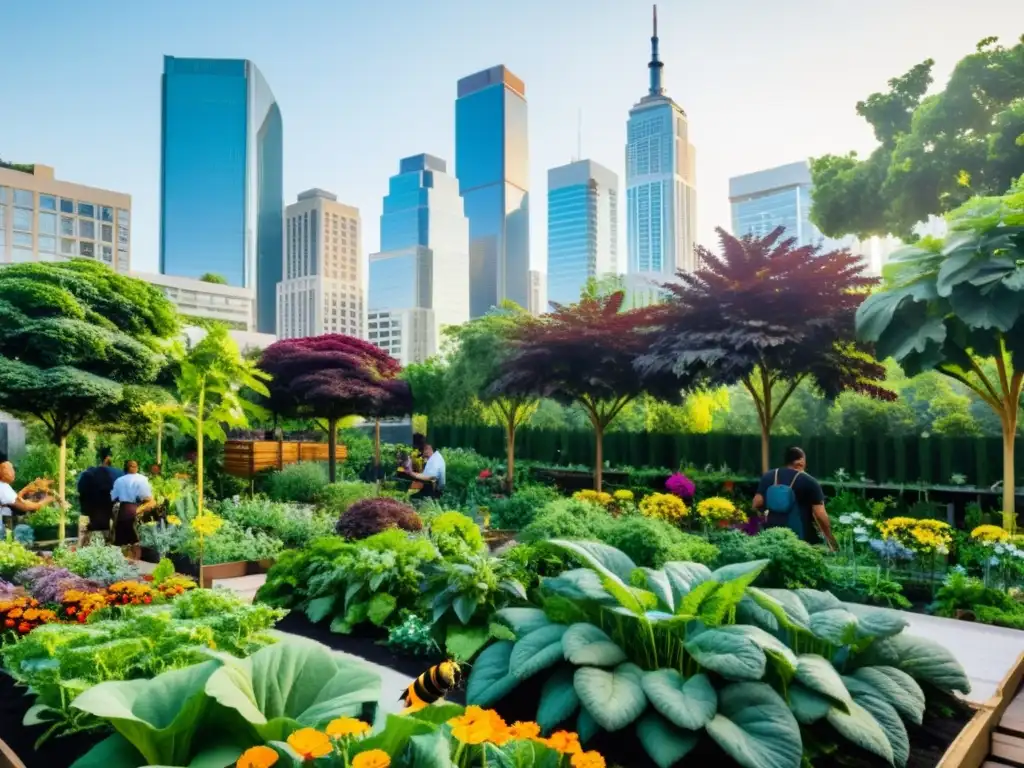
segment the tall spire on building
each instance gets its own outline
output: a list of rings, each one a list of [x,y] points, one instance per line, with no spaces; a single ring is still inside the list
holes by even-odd
[[[662,71],[664,64],[659,59],[659,52],[658,50],[659,42],[657,26],[657,7],[655,3],[653,7],[653,33],[651,39],[651,49],[652,55],[651,60],[648,65],[650,82],[649,93],[652,96],[656,96],[663,95],[664,91],[662,83]]]

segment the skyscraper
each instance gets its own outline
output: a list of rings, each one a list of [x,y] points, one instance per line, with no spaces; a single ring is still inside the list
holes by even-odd
[[[456,179],[448,175],[445,161],[428,153],[401,159],[398,175],[391,176],[380,222],[381,252],[370,255],[369,308],[366,338],[405,364],[422,361],[439,351],[442,327],[464,323],[470,317],[470,228]]]
[[[695,268],[696,208],[695,173],[695,149],[689,141],[687,118],[682,108],[666,95],[662,80],[663,62],[659,60],[656,5],[653,20],[652,57],[649,63],[649,92],[630,110],[627,127],[626,167],[627,219],[627,272],[670,276],[681,270],[690,271]]]
[[[470,227],[470,309],[472,318],[481,316],[507,298],[526,308],[529,300],[529,218],[527,108],[524,83],[504,66],[496,66],[458,80],[456,106],[456,145],[455,168]]]
[[[276,286],[277,334],[280,338],[298,338],[334,333],[363,338],[365,303],[364,304],[360,217],[358,209],[338,202],[336,195],[321,189],[311,189],[299,194],[297,201],[286,208],[286,251],[284,263],[284,279]]]
[[[786,230],[785,237],[795,237],[799,246],[819,245],[826,239],[810,220],[812,182],[808,162],[803,161],[729,178],[729,189],[733,235],[740,237],[749,234],[759,237],[766,235],[779,226],[784,226]]]
[[[563,304],[577,302],[588,279],[618,273],[618,177],[614,172],[591,160],[581,160],[548,170],[548,276],[547,301]]]
[[[259,332],[275,332],[276,285],[282,278],[283,228],[283,154],[281,113],[271,91],[257,67],[247,60],[177,58],[165,55],[162,82],[161,191],[160,271],[164,274],[196,278],[211,271],[224,277],[229,284],[254,289],[256,326]]]

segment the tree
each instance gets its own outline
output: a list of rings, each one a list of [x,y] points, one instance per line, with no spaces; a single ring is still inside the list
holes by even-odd
[[[413,406],[409,383],[398,378],[401,370],[399,362],[379,348],[368,342],[340,334],[326,334],[321,336],[282,340],[267,347],[260,361],[260,368],[272,376],[269,388],[272,407],[284,415],[326,419],[328,423],[329,475],[331,482],[336,481],[336,462],[337,426],[340,419],[350,416],[359,416],[378,419],[411,414]],[[376,448],[379,457],[379,443]]]
[[[642,310],[621,312],[625,294],[618,292],[605,296],[583,297],[577,305],[555,305],[551,313],[518,325],[512,340],[510,353],[499,363],[497,376],[490,388],[490,395],[512,398],[551,398],[565,405],[578,404],[586,413],[595,433],[595,489],[601,490],[603,470],[603,437],[609,426],[628,404],[646,392],[667,402],[681,402],[683,383],[675,374],[648,373],[641,376],[634,369],[634,363],[648,346],[649,313]]]
[[[856,313],[857,331],[861,338],[875,344],[879,354],[895,358],[910,377],[932,368],[971,389],[999,416],[1004,444],[1003,491],[1004,526],[1013,530],[1016,521],[1014,447],[1024,383],[1024,177],[1003,197],[976,197],[948,217],[952,232],[945,242],[928,240],[892,255],[885,271],[883,289],[868,298]]]
[[[0,410],[45,424],[51,441],[60,448],[58,494],[65,496],[67,439],[73,431],[101,412],[124,412],[133,386],[153,382],[164,365],[168,339],[179,330],[174,305],[156,288],[147,283],[120,275],[107,267],[91,261],[77,260],[71,262],[14,264],[0,271]],[[62,515],[59,536],[64,536]]]
[[[698,262],[703,266],[693,273],[679,272],[678,282],[664,285],[669,300],[650,309],[660,328],[649,348],[638,360],[638,370],[646,374],[673,373],[694,378],[710,387],[741,383],[753,398],[758,414],[762,440],[762,466],[766,472],[769,466],[769,440],[775,419],[800,384],[810,379],[829,400],[846,390],[859,391],[885,400],[896,397],[878,384],[885,371],[854,338],[854,312],[876,280],[862,276],[865,264],[845,250],[820,253],[816,247],[794,247],[794,240],[782,240],[781,226],[767,236],[736,238],[719,228],[721,256],[698,246]]]
[[[447,375],[448,390],[456,401],[469,401],[478,398],[486,414],[504,429],[506,440],[507,482],[509,491],[513,489],[515,466],[515,438],[518,428],[528,421],[537,408],[539,398],[529,393],[506,393],[490,389],[502,374],[502,366],[512,352],[512,340],[534,321],[533,317],[513,302],[505,302],[498,308],[485,315],[458,326],[446,328],[444,333],[454,344]]]
[[[227,285],[227,279],[221,275],[216,273],[208,272],[202,275],[199,279],[202,282],[213,284]]]
[[[861,237],[894,234],[913,242],[913,227],[930,216],[950,212],[974,194],[1000,195],[1024,169],[1024,38],[1010,49],[997,45],[994,37],[980,41],[975,52],[960,60],[943,91],[926,97],[934,61],[929,59],[889,82],[889,91],[876,93],[856,105],[856,112],[872,125],[879,146],[863,161],[855,153],[823,156],[812,161],[813,195],[812,220],[829,236],[837,237],[850,233]]]

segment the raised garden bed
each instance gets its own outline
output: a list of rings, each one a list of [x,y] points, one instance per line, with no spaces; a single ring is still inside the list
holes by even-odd
[[[267,573],[275,561],[271,559],[256,561],[237,561],[203,566],[202,588],[210,588],[215,580],[227,579]],[[177,572],[184,575],[190,576],[198,580],[199,576],[199,563],[187,557],[181,555],[171,554],[169,557]]]

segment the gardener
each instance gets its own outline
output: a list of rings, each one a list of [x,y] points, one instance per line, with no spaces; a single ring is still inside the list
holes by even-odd
[[[812,544],[818,543],[818,535],[822,536],[833,551],[837,549],[824,503],[825,497],[821,486],[815,478],[806,473],[807,462],[805,453],[799,446],[786,449],[784,459],[785,465],[765,473],[762,477],[752,503],[753,508],[762,514],[767,527],[789,527],[803,540]]]
[[[109,537],[113,511],[113,503],[111,493],[116,480],[124,473],[112,465],[112,450],[105,448],[99,452],[100,463],[83,471],[79,478],[77,485],[82,510],[88,519],[89,540],[96,538],[106,542]]]
[[[15,512],[21,514],[26,514],[47,507],[54,499],[48,495],[37,501],[33,501],[23,498],[21,493],[16,493],[11,485],[15,480],[15,470],[13,464],[9,461],[0,462],[0,535]]]
[[[139,473],[138,461],[128,460],[125,465],[125,473],[114,481],[110,496],[113,502],[118,504],[114,535],[114,543],[119,546],[135,546],[139,539],[135,530],[135,521],[154,505],[153,494],[148,478]]]
[[[426,461],[422,472],[408,471],[403,468],[399,468],[399,473],[410,477],[423,483],[423,487],[412,498],[439,498],[444,490],[446,479],[446,469],[444,460],[440,452],[435,450],[432,444],[424,442],[422,446],[422,455]]]

